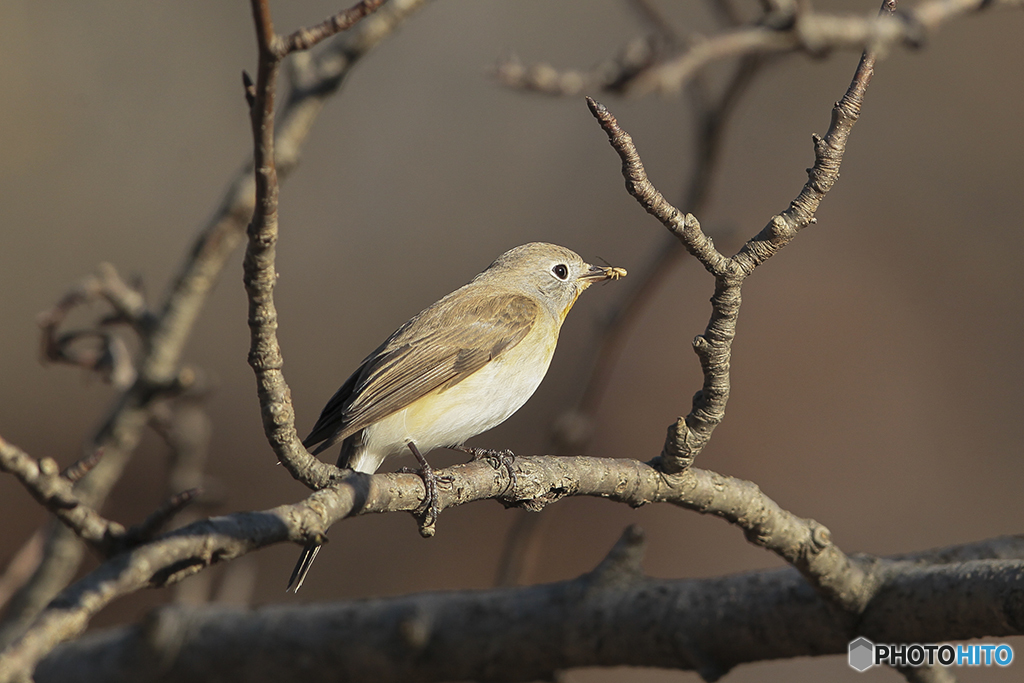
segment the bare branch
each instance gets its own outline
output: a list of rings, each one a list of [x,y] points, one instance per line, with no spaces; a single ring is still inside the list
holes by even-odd
[[[441,509],[488,498],[537,510],[568,496],[597,496],[636,506],[652,503],[669,503],[720,517],[740,527],[749,541],[780,555],[800,570],[821,592],[857,612],[874,596],[876,576],[868,574],[832,544],[828,530],[814,521],[801,519],[783,510],[752,483],[693,468],[671,476],[635,460],[584,457],[537,456],[517,458],[513,467],[517,480],[511,486],[508,472],[480,460],[444,470],[447,485],[438,492]],[[413,512],[420,508],[425,494],[423,480],[416,474],[364,474],[349,472],[340,480],[312,494],[306,501],[261,512],[247,512],[198,521],[116,557],[70,588],[41,614],[26,636],[0,658],[0,673],[4,666],[32,666],[56,644],[81,632],[93,615],[116,598],[141,589],[172,584],[222,560],[232,559],[267,545],[287,541],[303,543],[313,537],[321,538],[331,524],[346,517],[374,513],[401,511]],[[28,663],[12,665],[4,661]]]
[[[37,461],[19,448],[0,438],[0,470],[13,474],[36,500],[59,519],[79,537],[103,555],[107,555],[115,544],[124,534],[124,527],[103,517],[95,510],[81,502],[75,494],[70,480],[62,476],[56,462],[49,458]]]
[[[816,12],[793,0],[765,2],[764,13],[754,24],[738,25],[738,17],[730,4],[719,2],[713,3],[717,13],[731,29],[709,36],[691,36],[687,40],[671,39],[673,32],[659,27],[660,20],[653,19],[646,22],[655,26],[655,32],[648,38],[631,42],[614,58],[592,70],[559,69],[546,63],[526,65],[512,58],[499,62],[494,74],[504,85],[551,95],[570,96],[597,91],[643,95],[654,92],[675,96],[703,69],[714,62],[747,56],[802,52],[815,58],[834,50],[871,51],[881,56],[898,44],[916,49],[944,23],[964,14],[996,7],[1020,7],[1023,0],[930,0],[896,16],[862,17]]]
[[[504,86],[554,96],[577,96],[584,93],[597,91],[621,93],[642,73],[658,63],[659,56],[665,52],[664,36],[653,35],[632,40],[625,44],[615,56],[590,70],[560,70],[548,64],[542,63],[526,65],[513,55],[498,61],[491,74]]]
[[[343,10],[314,26],[301,28],[289,35],[278,39],[278,43],[275,47],[279,60],[293,52],[307,50],[327,38],[349,29],[369,14],[376,11],[386,0],[362,0],[349,9]]]
[[[644,266],[632,274],[624,296],[608,311],[595,335],[583,388],[576,403],[556,417],[550,428],[550,445],[552,452],[569,453],[586,452],[593,432],[592,424],[607,388],[610,377],[633,326],[644,308],[666,277],[680,262],[684,252],[680,240],[666,234]],[[684,193],[685,205],[698,213],[708,198],[717,166],[724,130],[738,101],[767,60],[759,57],[748,57],[739,62],[715,98],[703,89],[693,88],[692,99],[695,116],[693,129],[694,155],[690,179]],[[538,557],[537,537],[544,521],[540,516],[520,513],[515,519],[509,531],[500,561],[496,586],[517,585]],[[730,3],[711,2],[717,8],[726,5]],[[664,22],[659,17],[652,17],[651,21]]]
[[[868,556],[850,560],[832,543],[826,528],[785,511],[750,483],[694,468],[669,476],[646,464],[627,459],[551,456],[518,457],[514,465],[516,484],[510,487],[509,473],[480,460],[444,470],[446,485],[439,492],[442,509],[488,498],[537,510],[568,496],[597,496],[636,506],[660,501],[720,517],[740,527],[749,541],[778,554],[794,565],[819,592],[848,609],[850,624],[895,581],[888,565]],[[261,512],[246,512],[197,521],[113,558],[68,589],[43,612],[25,637],[0,656],[0,683],[16,672],[27,672],[58,643],[79,635],[94,614],[118,597],[144,588],[171,585],[216,563],[235,558],[265,546],[286,541],[302,543],[344,517],[385,512],[418,510],[425,494],[422,479],[416,474],[352,474],[311,495],[306,501]],[[922,553],[920,562],[912,554],[899,560],[918,572],[941,571],[942,565],[926,564],[940,557],[1024,557],[1024,539],[996,539],[970,548]],[[635,567],[640,538],[630,535],[612,565]],[[1004,560],[988,560],[971,565],[998,572]],[[883,629],[888,622],[880,620],[871,629]],[[959,609],[955,604],[946,605],[944,596],[942,609]],[[969,628],[982,628],[981,620]]]
[[[691,214],[681,215],[650,182],[630,136],[620,128],[616,120],[603,105],[588,97],[587,102],[590,109],[608,135],[610,142],[623,161],[622,173],[626,179],[627,190],[649,213],[657,218],[681,241],[688,251],[711,273],[717,277],[725,275],[728,260],[714,248],[713,241],[701,231],[699,223]]]
[[[70,364],[99,373],[104,380],[123,390],[131,386],[137,377],[136,367],[124,339],[110,327],[117,324],[128,324],[137,332],[142,343],[146,344],[157,320],[146,304],[142,293],[122,280],[112,265],[103,263],[98,266],[96,274],[85,277],[80,283],[67,292],[55,306],[39,315],[37,321],[42,331],[42,354],[45,361]],[[105,316],[90,328],[59,333],[59,328],[70,313],[79,306],[101,300],[106,301],[114,312]]]
[[[283,360],[276,334],[277,314],[273,299],[273,290],[277,275],[274,266],[278,233],[278,181],[274,149],[274,130],[276,83],[281,56],[275,51],[275,36],[267,0],[252,0],[259,51],[259,67],[252,97],[251,117],[254,142],[254,158],[256,201],[253,217],[248,229],[248,243],[243,264],[245,288],[249,299],[248,321],[251,333],[249,363],[256,374],[264,431],[279,460],[293,476],[311,488],[321,488],[329,483],[338,469],[311,456],[302,445],[294,426],[294,410],[289,389],[282,372]]]
[[[780,3],[773,13],[774,19],[785,18],[785,22],[740,28],[696,42],[687,50],[638,76],[630,90],[630,94],[643,94],[656,91],[666,94],[678,93],[682,87],[697,71],[713,61],[741,55],[802,51],[812,55],[820,55],[832,50],[869,51],[882,56],[897,43],[916,48],[942,24],[964,14],[999,6],[1010,7],[1021,6],[1021,0],[930,0],[895,16],[888,13],[875,17],[842,16],[798,10],[799,3]]]
[[[311,683],[332,680],[408,681],[495,680],[511,681],[552,680],[560,670],[584,666],[650,666],[697,671],[707,680],[716,680],[740,663],[794,657],[844,653],[853,634],[862,633],[880,642],[933,642],[977,636],[1018,634],[1023,620],[1021,586],[1024,562],[972,563],[923,568],[911,562],[878,560],[888,582],[865,613],[862,627],[850,616],[838,615],[791,568],[700,580],[663,580],[646,577],[640,569],[642,534],[630,528],[598,569],[573,580],[514,589],[435,593],[336,603],[311,610],[306,606],[271,606],[256,610],[163,608],[140,625],[107,631],[60,648],[36,669],[38,683],[67,680],[70,674],[83,683],[116,680],[150,681],[157,670],[162,683],[194,680],[199,670],[226,682],[298,679]],[[939,595],[930,590],[937,580],[951,589]],[[956,619],[939,618],[955,611]]]
[[[662,466],[673,472],[687,468],[707,443],[714,429],[724,416],[729,393],[729,363],[740,303],[740,286],[753,269],[791,241],[801,229],[813,222],[816,209],[836,180],[848,136],[859,115],[864,93],[873,73],[874,54],[864,53],[847,93],[833,108],[832,123],[824,139],[815,135],[815,164],[809,171],[809,180],[787,211],[775,217],[732,258],[727,259],[718,252],[692,215],[682,216],[649,181],[631,138],[604,106],[588,98],[588,104],[622,160],[627,189],[647,211],[659,219],[716,278],[712,315],[704,334],[694,340],[694,349],[700,360],[704,376],[703,388],[694,397],[692,411],[670,427],[662,457]]]
[[[194,488],[173,495],[166,500],[142,522],[128,529],[124,535],[124,543],[130,547],[150,540],[166,527],[175,516],[195,501],[202,492],[200,488]]]

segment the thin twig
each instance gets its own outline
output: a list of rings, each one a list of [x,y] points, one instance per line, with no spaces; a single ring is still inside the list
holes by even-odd
[[[131,546],[147,542],[153,538],[169,524],[171,520],[192,503],[203,492],[198,488],[193,488],[173,495],[166,500],[142,522],[129,528],[124,535],[124,543]]]
[[[274,148],[274,130],[276,83],[282,55],[275,48],[277,41],[267,0],[252,0],[259,55],[258,71],[254,87],[247,88],[253,133],[256,201],[253,217],[247,231],[248,239],[243,266],[243,280],[249,301],[248,323],[252,334],[248,360],[256,375],[264,431],[279,460],[295,478],[314,489],[328,485],[338,469],[310,455],[302,445],[295,428],[291,394],[282,372],[283,360],[276,333],[277,313],[272,294],[277,275],[274,264],[278,234],[278,182]]]
[[[37,501],[59,519],[79,537],[103,555],[109,555],[114,545],[123,536],[125,531],[122,525],[104,518],[97,511],[80,501],[73,490],[73,483],[62,475],[55,461],[49,458],[36,460],[16,446],[0,438],[0,470],[14,475]]]
[[[1024,0],[929,0],[896,17],[860,17],[810,11],[804,3],[777,0],[765,3],[763,15],[750,24],[738,26],[736,13],[727,5],[718,12],[731,28],[710,36],[693,36],[684,42],[663,40],[663,34],[654,34],[659,41],[632,42],[616,57],[593,69],[560,69],[548,64],[524,64],[516,59],[502,60],[494,70],[499,81],[510,87],[558,96],[574,96],[587,92],[612,92],[640,96],[654,92],[676,96],[702,70],[714,62],[751,55],[766,55],[802,52],[815,58],[834,50],[855,51],[869,50],[881,56],[898,44],[917,49],[944,23],[964,14],[999,7],[1020,7]]]
[[[314,26],[301,28],[289,35],[279,39],[276,48],[279,60],[294,52],[307,50],[327,38],[349,29],[365,17],[375,11],[383,4],[386,0],[363,0],[350,8],[339,12]]]

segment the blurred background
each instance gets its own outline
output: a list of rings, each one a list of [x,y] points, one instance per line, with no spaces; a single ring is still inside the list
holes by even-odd
[[[1019,413],[1024,400],[1024,280],[1017,255],[1024,245],[1022,14],[1003,11],[954,21],[916,53],[898,49],[879,65],[837,183],[812,227],[747,281],[734,354],[729,414],[696,464],[757,483],[784,508],[827,525],[846,552],[897,553],[1021,532],[1024,507]],[[638,273],[661,240],[663,228],[624,191],[619,161],[580,97],[556,98],[507,90],[487,75],[496,60],[513,52],[524,61],[587,69],[644,31],[624,2],[446,1],[427,5],[362,63],[323,114],[282,194],[277,300],[285,365],[303,435],[358,361],[407,318],[472,277],[505,249],[531,240],[551,241]],[[3,247],[0,251],[0,435],[34,455],[71,463],[106,411],[114,391],[80,370],[40,365],[36,316],[103,260],[142,278],[154,304],[252,146],[239,72],[256,70],[252,21],[247,2],[82,3],[9,1],[0,5]],[[506,532],[520,513],[487,501],[442,513],[435,539],[422,540],[408,514],[362,518],[338,524],[298,597],[283,592],[299,548],[281,545],[250,556],[253,604],[318,601],[493,585]],[[746,240],[795,197],[813,160],[810,135],[827,130],[831,105],[847,89],[858,55],[837,53],[826,59],[788,58],[763,72],[735,112],[702,226],[712,234],[734,230]],[[660,452],[667,424],[688,411],[701,374],[689,342],[707,323],[712,280],[688,258],[672,273],[631,331],[600,411],[589,455],[649,459]],[[217,381],[206,404],[214,426],[208,471],[221,498],[216,514],[299,501],[307,492],[276,464],[262,432],[251,370],[239,251],[206,306],[184,357]],[[707,577],[781,565],[723,521],[663,505],[636,510],[601,500],[573,499],[545,509],[537,562],[525,582],[567,580],[593,568],[630,522],[648,531],[647,573],[659,577]],[[534,398],[507,423],[470,443],[525,454],[544,452],[552,417],[577,396],[588,340],[625,290],[617,283],[588,291],[569,318],[550,372]],[[691,170],[691,107],[683,99],[601,97],[636,141],[652,181],[677,202]],[[141,520],[163,496],[167,446],[149,432],[104,512],[125,524]],[[892,672],[854,673],[840,657],[740,666],[729,681],[897,680]],[[46,516],[11,477],[0,479],[0,562],[6,563]],[[96,627],[135,620],[173,596],[167,589],[121,599],[95,621]],[[338,7],[308,0],[272,5],[279,33],[319,20]],[[569,673],[567,681],[697,681],[691,672],[581,670]],[[696,3],[659,3],[682,35],[713,30],[712,18]],[[816,2],[818,8],[873,15],[878,1]],[[1009,680],[1013,671],[971,670],[965,681]],[[465,456],[435,451],[434,466],[456,463]]]

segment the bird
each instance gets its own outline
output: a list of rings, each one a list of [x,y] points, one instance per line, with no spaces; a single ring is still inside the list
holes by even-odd
[[[437,514],[436,476],[423,457],[433,449],[443,447],[491,454],[495,452],[462,447],[465,441],[504,422],[532,396],[548,370],[563,322],[579,295],[593,283],[625,277],[625,268],[590,265],[569,248],[535,241],[506,251],[464,286],[448,294],[403,324],[366,358],[328,401],[303,444],[314,456],[341,443],[337,466],[372,475],[387,458],[409,451],[418,459],[427,494],[423,514]],[[309,541],[293,572],[286,590],[299,591],[321,544]]]

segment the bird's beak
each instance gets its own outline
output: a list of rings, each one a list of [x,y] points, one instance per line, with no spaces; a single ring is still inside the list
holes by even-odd
[[[584,281],[587,285],[606,280],[616,280],[626,276],[627,272],[624,268],[614,267],[595,266],[591,265],[588,270],[579,276],[578,280]]]

